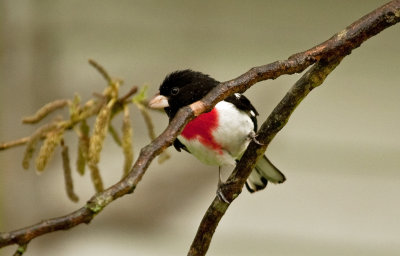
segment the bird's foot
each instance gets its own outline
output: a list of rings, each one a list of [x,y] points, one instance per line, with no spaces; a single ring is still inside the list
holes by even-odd
[[[227,200],[222,191],[219,187],[217,190],[217,194],[216,192],[218,199],[219,197],[219,200],[228,204],[229,204],[231,203]]]
[[[218,180],[218,184],[216,193],[218,198],[223,202],[228,203],[226,204],[230,204],[230,203],[224,195],[223,192],[223,185],[226,184],[222,182],[221,175],[221,167],[219,167],[219,173]]]
[[[257,139],[257,135],[253,130],[249,135],[250,138],[257,144],[261,146],[265,145],[265,144],[258,141]]]

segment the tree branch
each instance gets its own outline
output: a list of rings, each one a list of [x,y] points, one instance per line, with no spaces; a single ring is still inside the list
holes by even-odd
[[[253,68],[235,79],[222,83],[201,100],[181,109],[163,133],[152,142],[141,150],[139,157],[133,166],[130,172],[124,179],[103,191],[95,195],[81,208],[65,216],[46,220],[32,226],[9,232],[0,233],[0,248],[12,244],[27,245],[32,239],[50,232],[69,229],[82,223],[89,223],[93,218],[98,213],[111,202],[122,196],[133,192],[154,158],[171,145],[186,123],[203,112],[211,109],[218,102],[236,92],[243,92],[259,81],[276,78],[284,74],[290,74],[302,72],[311,65],[319,61],[302,79],[308,74],[311,80],[318,79],[322,82],[325,77],[339,62],[343,56],[350,54],[352,50],[360,46],[364,41],[400,21],[400,0],[395,0],[377,9],[354,23],[328,40],[306,51],[293,55],[286,60],[274,62],[270,64]],[[224,192],[229,200],[233,200],[239,193],[255,161],[256,156],[264,152],[269,142],[284,125],[297,104],[289,104],[295,102],[293,98],[286,103],[281,102],[267,121],[261,127],[258,139],[266,144],[261,147],[251,143],[245,154],[228,181]],[[205,233],[199,236],[200,229],[188,255],[204,255],[208,248],[213,233],[220,219],[229,205],[215,199],[204,217],[210,221],[202,222],[200,227]],[[318,69],[324,70],[322,77],[318,76]],[[203,249],[197,247],[200,242],[204,243]],[[310,85],[305,92],[307,93],[314,87]],[[294,92],[292,87],[291,92],[295,95],[301,95]],[[277,118],[281,114],[283,119]],[[213,214],[218,211],[218,215]]]
[[[263,155],[269,144],[277,133],[283,128],[298,105],[308,94],[311,90],[322,84],[325,79],[336,67],[344,57],[340,57],[329,62],[322,60],[313,65],[311,69],[303,75],[287,93],[260,128],[257,134],[257,142],[253,141],[250,143],[242,158],[237,165],[225,184],[221,188],[225,198],[231,202],[241,193],[243,186],[254,167],[258,157]],[[191,246],[188,255],[192,256],[196,255],[205,255],[211,242],[212,237],[218,224],[230,205],[216,196],[204,216],[198,229],[197,233]]]

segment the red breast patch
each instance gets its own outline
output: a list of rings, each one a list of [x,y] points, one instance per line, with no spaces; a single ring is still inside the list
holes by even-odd
[[[218,112],[214,107],[210,112],[204,113],[194,119],[187,124],[181,134],[184,138],[188,140],[197,139],[203,144],[208,147],[218,151],[219,154],[223,154],[221,147],[215,140],[212,133],[218,125]]]

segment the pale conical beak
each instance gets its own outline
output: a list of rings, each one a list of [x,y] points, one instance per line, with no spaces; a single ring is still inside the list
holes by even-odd
[[[148,105],[150,108],[157,109],[161,109],[167,107],[169,107],[168,100],[168,98],[162,95],[157,94],[157,95],[152,98],[149,102]]]

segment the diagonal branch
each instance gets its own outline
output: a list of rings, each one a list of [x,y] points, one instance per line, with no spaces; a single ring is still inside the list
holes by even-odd
[[[95,195],[81,208],[65,216],[46,220],[29,227],[9,232],[0,233],[0,248],[13,244],[26,245],[33,239],[42,235],[59,230],[66,230],[82,223],[88,223],[105,207],[110,203],[120,197],[133,192],[154,158],[171,145],[186,123],[201,113],[211,109],[217,102],[236,92],[243,92],[259,81],[276,78],[284,74],[290,74],[302,72],[311,65],[319,61],[315,68],[325,63],[331,65],[358,47],[366,40],[398,22],[400,18],[400,0],[395,0],[377,9],[354,23],[342,31],[326,41],[306,51],[295,54],[283,61],[278,61],[265,65],[253,68],[235,79],[222,83],[201,100],[181,109],[163,133],[150,144],[142,149],[136,162],[129,173],[124,179],[103,191]],[[244,160],[237,166],[237,176],[229,180],[227,190],[231,189],[236,183],[238,187],[236,191],[241,191],[240,182],[247,178],[244,166],[248,165],[248,170],[250,165]],[[286,124],[273,122],[265,125],[270,129],[268,125],[281,128],[274,130],[262,140],[267,142]],[[255,157],[254,151],[258,154],[265,149],[258,149],[252,144],[242,159],[248,158],[253,153],[252,157]],[[229,197],[232,201],[237,194],[233,194]],[[227,204],[222,206],[227,208]]]
[[[295,109],[311,90],[322,84],[325,79],[339,64],[343,57],[339,57],[328,62],[324,60],[318,62],[307,72],[303,75],[287,93],[260,128],[257,134],[257,142],[253,141],[250,143],[242,158],[236,166],[234,170],[222,188],[222,192],[225,198],[231,202],[240,194],[247,179],[255,165],[257,158],[263,155],[269,144],[277,133],[285,126]],[[205,255],[208,249],[215,231],[219,222],[227,210],[230,204],[220,199],[219,196],[216,196],[204,216],[202,220],[188,254],[189,256]]]

